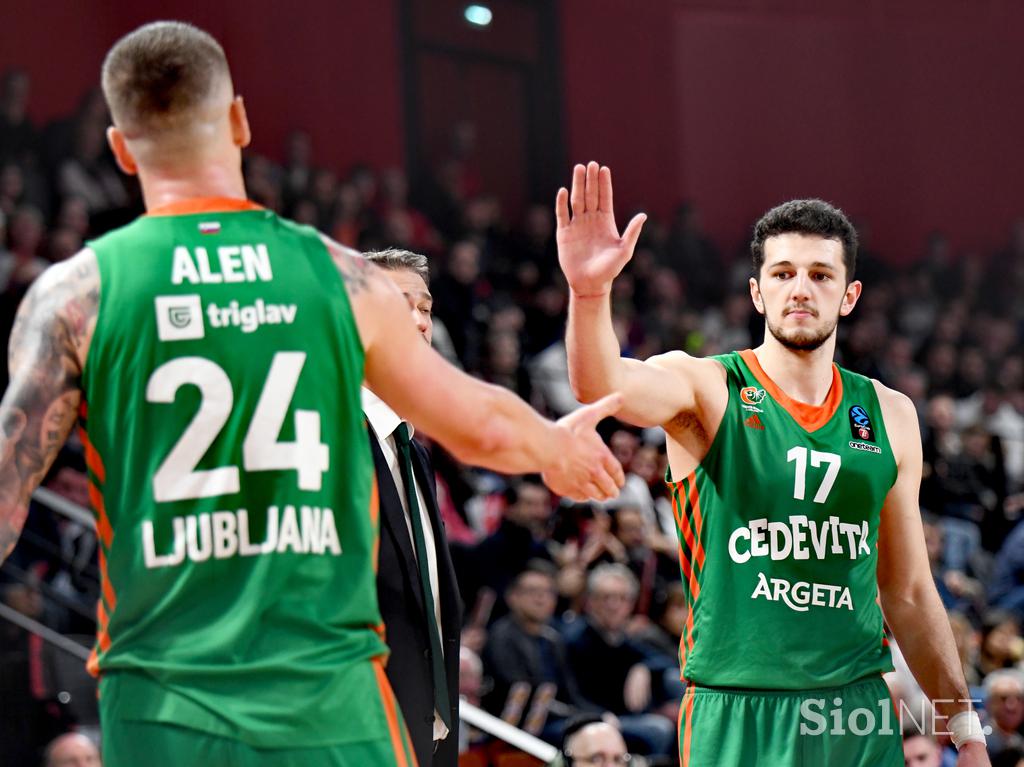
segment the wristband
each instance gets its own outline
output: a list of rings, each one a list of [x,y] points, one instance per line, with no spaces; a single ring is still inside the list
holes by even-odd
[[[986,745],[986,739],[978,713],[973,710],[960,712],[949,719],[947,725],[953,744],[959,750],[966,742],[978,742]]]

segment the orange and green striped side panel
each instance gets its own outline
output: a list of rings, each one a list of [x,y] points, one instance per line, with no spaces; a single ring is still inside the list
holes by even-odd
[[[373,666],[387,721],[390,740],[395,757],[395,767],[418,767],[415,753],[412,748],[408,732],[384,669],[383,663],[378,659],[373,659]]]
[[[106,472],[102,458],[89,438],[87,426],[87,408],[84,401],[80,411],[81,427],[79,433],[84,448],[88,479],[88,494],[96,525],[101,591],[97,606],[97,639],[86,665],[88,672],[95,676],[99,675],[99,654],[107,651],[110,647],[109,621],[117,605],[117,595],[108,573],[107,560],[113,541],[114,534],[104,503],[103,489],[106,478]]]
[[[695,687],[691,682],[687,686],[681,701],[678,718],[677,728],[678,734],[678,743],[681,767],[688,767],[692,748],[692,725],[695,695]]]
[[[694,610],[699,596],[705,562],[705,552],[703,542],[703,519],[695,472],[691,472],[686,478],[674,483],[669,483],[672,497],[673,510],[679,535],[679,553],[681,576],[687,601],[687,617],[680,643],[680,660],[681,672],[685,673],[686,660],[694,646]]]
[[[376,474],[374,474],[371,489],[369,509],[370,516],[373,527],[373,540],[372,549],[373,553],[372,557],[374,573],[377,574],[379,567],[380,523],[379,498],[379,492]],[[386,641],[386,629],[385,625],[382,621],[371,627],[383,641]]]

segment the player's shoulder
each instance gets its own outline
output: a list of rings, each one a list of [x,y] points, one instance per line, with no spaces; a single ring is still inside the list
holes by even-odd
[[[359,259],[365,262],[365,260],[360,252],[338,242],[332,238],[321,232],[317,232],[319,238],[333,258],[348,261],[346,260]]]
[[[96,254],[92,249],[87,247],[67,259],[56,263],[46,268],[34,282],[29,293],[42,300],[49,307],[62,307],[68,298],[77,295],[87,295],[99,288],[99,271]]]
[[[696,357],[679,350],[675,350],[650,357],[646,362],[651,365],[665,371],[683,381],[694,392],[697,403],[723,402],[727,394],[728,371],[720,361],[712,357]]]
[[[34,282],[20,305],[10,344],[12,354],[16,352],[16,347],[29,342],[31,337],[42,335],[59,342],[83,364],[99,309],[100,275],[95,253],[91,248],[86,248],[73,256],[48,267]]]
[[[887,386],[876,379],[868,379],[873,386],[884,414],[888,412],[901,420],[910,419],[916,422],[917,418],[917,412],[914,403],[906,394]]]
[[[372,294],[391,285],[383,276],[382,270],[363,256],[360,252],[337,242],[323,233],[318,233],[321,240],[326,248],[343,279],[346,289],[351,297],[355,299],[364,294]]]
[[[649,357],[645,362],[669,371],[684,373],[706,373],[718,371],[724,372],[724,366],[716,359],[709,357],[696,357],[680,350],[674,350]]]
[[[919,462],[921,453],[921,445],[919,421],[916,408],[912,400],[906,395],[881,383],[875,379],[869,379],[874,387],[877,395],[885,427],[896,456],[898,464],[902,466],[904,458],[911,458]]]

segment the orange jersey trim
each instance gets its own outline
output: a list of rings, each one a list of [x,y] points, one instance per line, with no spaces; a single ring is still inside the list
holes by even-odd
[[[85,456],[85,460],[87,467],[101,484],[105,482],[105,468],[100,455],[89,439],[88,434],[85,428],[79,428],[79,434],[83,445]]]
[[[97,517],[96,525],[98,534],[102,543],[109,550],[112,544],[113,532],[109,521],[106,514],[102,493],[91,480],[88,484],[88,491],[90,502]]]
[[[688,767],[690,761],[692,732],[692,721],[695,693],[693,684],[689,684],[684,695],[683,703],[684,713],[681,713],[680,719],[685,721],[685,731],[683,734],[683,741],[681,745],[681,755],[682,767]]]
[[[203,197],[182,200],[162,205],[149,209],[145,215],[150,217],[183,215],[205,213],[250,211],[248,210],[262,210],[263,207],[249,200],[225,197]]]
[[[384,706],[392,747],[395,752],[397,767],[417,767],[415,755],[412,755],[411,766],[407,755],[403,735],[404,727],[398,716],[396,702],[382,664],[374,660],[373,665],[378,687]]]
[[[100,673],[98,657],[95,646],[94,646],[86,663],[86,669],[89,674],[94,677],[98,677]]]
[[[101,599],[97,604],[98,643],[101,651],[106,652],[109,648],[111,643],[108,630],[109,624],[109,619]]]
[[[108,574],[106,557],[103,548],[99,548],[98,555],[102,594],[111,612],[116,609],[117,600],[116,593],[111,582]]]
[[[373,476],[369,508],[370,518],[374,528],[373,549],[372,555],[373,561],[373,567],[375,575],[378,573],[379,565],[380,532],[379,523],[379,493],[376,475]]]
[[[673,512],[683,540],[679,545],[682,576],[688,592],[687,616],[680,642],[682,653],[681,674],[685,672],[686,663],[694,645],[693,635],[694,627],[694,610],[700,595],[700,582],[698,578],[698,567],[703,571],[705,556],[700,536],[703,521],[699,504],[699,494],[696,487],[696,476],[694,470],[686,479],[672,484],[673,500]],[[683,504],[688,504],[688,510]]]
[[[688,476],[689,488],[689,501],[694,521],[694,526],[695,538],[697,546],[696,557],[698,565],[703,569],[705,558],[705,553],[702,542],[701,537],[703,522],[699,499],[699,494],[696,485],[696,476],[694,471]]]
[[[811,432],[818,430],[830,421],[838,409],[843,397],[842,379],[837,366],[833,362],[832,369],[832,383],[825,401],[820,405],[813,405],[795,400],[785,393],[767,374],[761,366],[753,350],[748,349],[738,353],[758,382],[806,431]]]

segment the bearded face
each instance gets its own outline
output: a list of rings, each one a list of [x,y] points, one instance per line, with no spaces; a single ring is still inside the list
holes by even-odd
[[[758,279],[750,279],[751,295],[757,310],[765,316],[768,333],[785,348],[798,352],[812,352],[834,337],[839,317],[851,312],[860,291],[860,282],[846,283],[842,244],[836,240],[810,235],[788,233],[769,238],[764,245],[765,260]]]

